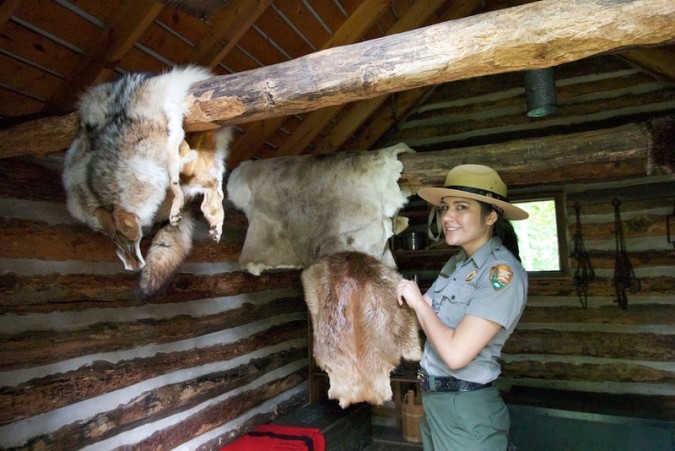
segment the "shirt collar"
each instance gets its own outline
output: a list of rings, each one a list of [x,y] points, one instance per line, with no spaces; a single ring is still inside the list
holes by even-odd
[[[471,259],[476,267],[481,267],[492,253],[494,252],[494,250],[502,246],[502,242],[501,238],[497,236],[493,236],[476,251],[472,257],[467,260],[471,261]],[[463,262],[467,258],[465,253],[461,250],[461,261]]]

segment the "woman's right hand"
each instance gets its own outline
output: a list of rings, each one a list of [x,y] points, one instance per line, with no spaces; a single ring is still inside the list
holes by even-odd
[[[398,284],[396,290],[398,303],[402,306],[404,302],[416,311],[416,307],[426,302],[425,298],[422,294],[416,282],[406,279],[402,279]]]

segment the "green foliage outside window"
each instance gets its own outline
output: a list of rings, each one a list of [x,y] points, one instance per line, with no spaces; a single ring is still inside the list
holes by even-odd
[[[512,222],[519,239],[519,246],[520,254],[524,268],[528,271],[560,271],[560,255],[556,215],[556,204],[555,199],[520,202],[513,203],[528,212],[530,217],[526,220]]]

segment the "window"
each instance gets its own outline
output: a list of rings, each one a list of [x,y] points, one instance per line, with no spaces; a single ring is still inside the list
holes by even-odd
[[[514,204],[528,212],[530,216],[526,221],[511,221],[518,236],[520,254],[523,265],[528,272],[557,273],[567,273],[568,260],[562,194],[553,194],[530,199],[524,199],[513,201]]]

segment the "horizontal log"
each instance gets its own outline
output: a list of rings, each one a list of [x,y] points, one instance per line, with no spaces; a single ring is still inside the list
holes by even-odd
[[[616,2],[577,0],[565,2],[545,0],[464,18],[356,44],[328,49],[286,62],[246,72],[213,78],[195,85],[188,96],[189,112],[184,125],[190,130],[213,128],[221,124],[233,124],[305,112],[423,86],[499,73],[549,67],[603,53],[641,46],[658,45],[675,40],[675,29],[669,25],[675,20],[675,6],[668,0],[631,0]],[[75,135],[76,123],[74,114],[32,121],[0,131],[0,158],[33,153],[61,150],[67,147]],[[521,31],[514,36],[513,29]]]
[[[556,362],[552,361],[543,362],[526,360],[502,363],[502,373],[504,377],[516,379],[520,378],[537,379],[545,381],[560,380],[594,382],[614,382],[653,383],[671,384],[675,383],[675,378],[672,372],[657,369],[636,363],[612,363],[592,364],[587,363],[571,364],[567,361]]]
[[[527,305],[521,317],[520,323],[538,323],[545,327],[546,323],[552,326],[558,323],[594,325],[616,325],[639,326],[675,325],[675,305],[657,304],[650,305],[631,305],[629,313],[614,306],[605,306],[580,310],[580,307],[536,307]]]
[[[519,140],[509,142],[411,154],[402,154],[398,157],[404,166],[398,185],[410,188],[415,191],[424,186],[442,186],[448,171],[458,164],[474,163],[497,167],[504,182],[511,188],[539,185],[617,180],[629,177],[640,177],[649,175],[649,156],[654,150],[654,143],[659,141],[655,131],[646,124],[630,124],[614,128]],[[675,130],[675,120],[668,120],[667,130]]]
[[[115,363],[104,361],[94,361],[78,369],[31,380],[13,387],[5,386],[0,393],[0,425],[33,416],[121,389],[164,374],[239,357],[266,347],[271,343],[278,344],[291,340],[307,337],[307,321],[292,321],[281,325],[274,326],[238,341],[178,352],[166,353],[159,353],[151,357],[125,360]]]
[[[502,391],[501,395],[507,403],[565,410],[631,417],[640,417],[645,418],[675,420],[675,396],[663,395],[657,395],[597,393],[582,391],[551,389],[536,387],[529,387],[521,385],[512,385],[508,391]]]
[[[631,264],[636,268],[645,268],[661,266],[672,266],[675,255],[675,250],[661,251],[630,251],[629,249],[628,254]],[[616,251],[603,251],[587,250],[593,269],[614,269],[616,260]],[[576,260],[571,260],[571,268],[573,272],[576,267]]]
[[[563,296],[577,297],[576,288],[572,276],[563,278],[529,278],[528,292],[532,295],[543,296]],[[648,278],[640,278],[641,288],[639,292],[634,294],[628,293],[629,303],[629,309],[631,309],[630,303],[630,299],[636,297],[654,295],[669,295],[673,293],[675,289],[675,278],[671,277],[652,277]],[[612,278],[607,278],[597,277],[589,284],[588,297],[613,297],[615,294],[615,289]]]
[[[121,323],[98,323],[82,329],[70,331],[32,331],[14,335],[0,333],[0,371],[4,371],[43,365],[90,354],[123,350],[145,345],[167,343],[196,337],[284,314],[306,312],[306,305],[302,297],[293,297],[280,299],[261,305],[246,304],[241,308],[203,317],[195,317],[183,315],[166,319],[151,319],[147,318]]]
[[[633,360],[648,360],[664,362],[671,361],[675,355],[675,335],[667,335],[647,333],[620,333],[577,330],[562,330],[542,329],[538,330],[524,329],[516,329],[504,346],[504,354],[544,354],[550,356],[562,355],[569,356],[602,357]]]
[[[252,359],[247,363],[228,370],[207,374],[194,379],[161,387],[150,392],[144,393],[127,403],[119,406],[114,410],[98,414],[83,421],[77,421],[63,427],[51,434],[33,437],[30,442],[49,444],[55,449],[74,449],[89,445],[121,433],[141,423],[148,423],[159,420],[177,412],[191,408],[202,402],[215,398],[245,385],[269,372],[288,364],[306,357],[306,349],[291,349],[260,358]]]
[[[394,254],[399,272],[430,271],[436,274],[456,251],[452,250],[421,250],[413,251],[397,250]],[[665,250],[661,251],[629,251],[629,258],[634,267],[645,268],[671,265],[675,256],[675,251]],[[601,269],[615,269],[616,251],[601,251],[590,249],[586,243],[586,250],[591,262],[592,268],[596,270]],[[568,277],[572,277],[578,262],[570,256],[570,273]],[[614,241],[614,236],[603,239]]]
[[[308,372],[306,368],[284,377],[279,378],[259,387],[233,396],[221,402],[210,405],[199,412],[178,423],[156,432],[139,442],[132,445],[131,449],[175,449],[185,442],[232,420],[251,410],[262,403],[279,395],[293,388],[306,381]],[[257,424],[261,424],[262,420],[258,419]]]
[[[473,138],[493,134],[496,129],[505,136],[509,133],[527,136],[532,133],[542,135],[545,130],[550,132],[572,127],[580,122],[580,117],[591,118],[601,116],[610,111],[626,111],[637,110],[644,115],[646,106],[653,105],[648,112],[652,115],[668,113],[675,104],[675,92],[666,90],[635,94],[624,94],[618,97],[615,92],[607,93],[605,99],[595,99],[591,102],[571,102],[564,88],[560,87],[557,94],[560,108],[556,113],[555,119],[547,123],[534,122],[525,114],[526,106],[522,95],[498,101],[494,105],[476,104],[469,106],[462,105],[453,109],[431,110],[438,118],[415,120],[407,119],[403,127],[388,135],[384,145],[405,142],[414,147],[439,149],[444,143],[463,140],[467,134]],[[611,89],[599,83],[593,83],[594,92],[599,93]],[[488,122],[485,118],[485,111],[501,111],[501,115],[491,116]],[[472,110],[478,111],[482,114],[472,114]],[[632,88],[636,90],[637,83],[633,83]]]
[[[132,273],[107,275],[84,274],[25,276],[14,273],[0,274],[0,314],[24,314],[82,310],[90,308],[115,308],[134,307],[140,304],[134,295],[138,276]],[[290,287],[301,288],[300,271],[292,271],[264,272],[258,277],[242,271],[205,275],[198,275],[187,273],[178,273],[171,277],[165,290],[150,298],[145,302],[152,304],[180,302],[264,291]]]
[[[5,159],[0,162],[0,192],[3,198],[43,201],[56,201],[64,203],[66,198],[60,174],[60,166],[51,168],[32,162],[26,161],[22,159]]]
[[[666,222],[663,215],[653,215],[646,214],[621,221],[623,233],[626,239],[636,238],[663,237],[667,236],[667,231]],[[586,224],[585,228],[582,224],[582,232],[584,240],[601,240],[605,239],[614,240],[616,235],[614,221],[610,222]],[[576,223],[569,226],[569,232],[570,236],[574,236],[576,229]]]
[[[51,224],[36,221],[17,219],[0,218],[0,227],[3,231],[3,239],[0,243],[0,257],[5,258],[30,258],[54,262],[71,261],[94,262],[108,262],[118,264],[120,271],[124,271],[124,266],[117,256],[113,242],[105,235],[95,232],[83,225],[77,224]],[[226,216],[223,228],[223,236],[220,242],[215,243],[205,235],[194,241],[192,250],[185,261],[189,262],[234,262],[238,260],[246,232],[246,227],[230,224],[230,216]],[[154,235],[146,235],[141,242],[141,252],[146,256]],[[244,215],[240,212],[229,209],[237,218]]]

